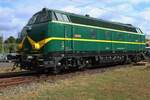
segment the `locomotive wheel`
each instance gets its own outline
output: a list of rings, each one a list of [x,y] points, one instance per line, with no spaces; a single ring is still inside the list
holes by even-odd
[[[131,58],[127,57],[126,56],[125,63],[126,64],[130,64],[132,62]]]
[[[87,70],[86,69],[86,65],[81,65],[77,68],[81,71]]]
[[[62,68],[61,66],[55,66],[52,71],[53,74],[59,74],[61,72]]]

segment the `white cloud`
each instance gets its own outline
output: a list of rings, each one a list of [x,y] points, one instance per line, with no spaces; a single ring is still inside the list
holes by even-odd
[[[87,0],[69,0],[76,3],[83,3],[87,2]],[[91,0],[89,0],[89,1],[90,1]]]
[[[150,0],[128,0],[129,2],[135,5],[142,3],[150,3]]]
[[[111,19],[112,21],[117,22],[128,24],[134,24],[135,20],[134,18],[124,16],[120,16],[120,17],[113,18]]]
[[[79,13],[77,14],[81,13],[81,9],[77,8],[73,6],[68,6],[66,7],[61,9],[61,10],[73,13]]]
[[[103,10],[99,8],[93,7],[86,7],[85,12],[86,13],[93,17],[96,17],[97,18],[102,16],[106,14],[108,12],[105,10]]]
[[[134,8],[137,7],[138,4],[145,3],[150,3],[150,0],[94,0],[96,2],[92,4],[93,0],[60,0],[54,2],[54,0],[27,0],[23,1],[15,0],[0,0],[0,4],[4,3],[6,4],[3,6],[0,5],[0,32],[7,33],[7,34],[12,33],[13,33],[9,35],[14,35],[16,33],[18,33],[27,22],[31,16],[44,7],[55,9],[59,9],[65,11],[73,13],[81,14],[83,15],[88,14],[93,17],[100,18],[107,20],[109,20],[126,23],[130,23],[136,26],[140,26],[144,31],[145,32],[150,33],[150,29],[148,29],[148,26],[150,22],[150,8],[144,7],[143,10],[139,11],[138,11]],[[11,3],[11,6],[8,6],[10,5]],[[6,36],[10,36],[8,35],[6,35]],[[8,2],[8,5],[6,5],[7,4]],[[90,3],[91,1],[91,5]]]
[[[141,17],[148,21],[150,21],[150,8],[147,8],[145,9],[140,13],[139,14]]]

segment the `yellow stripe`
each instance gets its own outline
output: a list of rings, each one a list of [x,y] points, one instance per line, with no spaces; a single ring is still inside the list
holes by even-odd
[[[26,37],[24,37],[21,42],[20,44],[19,42],[18,48],[21,49],[22,49],[25,38]]]
[[[100,27],[88,25],[79,24],[67,22],[55,21],[51,21],[54,23],[67,24],[71,25],[80,26],[86,27],[99,29],[112,31],[124,33],[127,33],[141,35],[145,35],[141,33],[142,34],[139,33],[131,32],[119,30],[108,28]]]
[[[76,41],[91,42],[97,42],[110,43],[125,44],[138,44],[145,45],[145,43],[141,42],[132,42],[118,41],[104,40],[100,40],[90,39],[86,39],[72,38],[66,38],[52,37],[44,39],[38,42],[36,42],[33,40],[28,36],[27,37],[28,41],[29,41],[33,48],[37,49],[38,50],[44,46],[44,45],[53,40],[61,40],[70,41],[71,40]]]
[[[146,43],[138,42],[131,42],[121,41],[117,41],[105,40],[101,40],[89,39],[85,39],[71,38],[60,38],[52,37],[51,40],[68,40],[79,41],[92,42],[101,42],[114,43],[128,44],[144,44]]]

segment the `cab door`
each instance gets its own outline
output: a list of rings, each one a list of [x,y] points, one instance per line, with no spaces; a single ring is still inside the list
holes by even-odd
[[[67,52],[65,53],[72,51],[72,25],[68,24],[59,24],[62,25],[64,29],[63,30],[63,37],[61,38],[64,38],[63,41],[64,39],[63,44],[64,52]],[[65,14],[59,12],[55,12],[56,18],[56,20],[61,22],[70,23],[71,22],[69,17]]]
[[[65,37],[64,42],[64,50],[65,52],[69,52],[72,51],[73,47],[72,49],[72,26],[70,25],[65,25],[64,28],[64,39]]]

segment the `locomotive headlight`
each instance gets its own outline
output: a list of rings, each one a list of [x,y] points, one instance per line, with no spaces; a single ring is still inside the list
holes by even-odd
[[[57,65],[60,66],[61,64],[59,61]]]
[[[33,59],[33,57],[31,56],[27,56],[27,59]]]
[[[22,44],[19,44],[18,47],[18,49],[22,49]]]
[[[87,60],[86,63],[87,64],[90,62]]]

